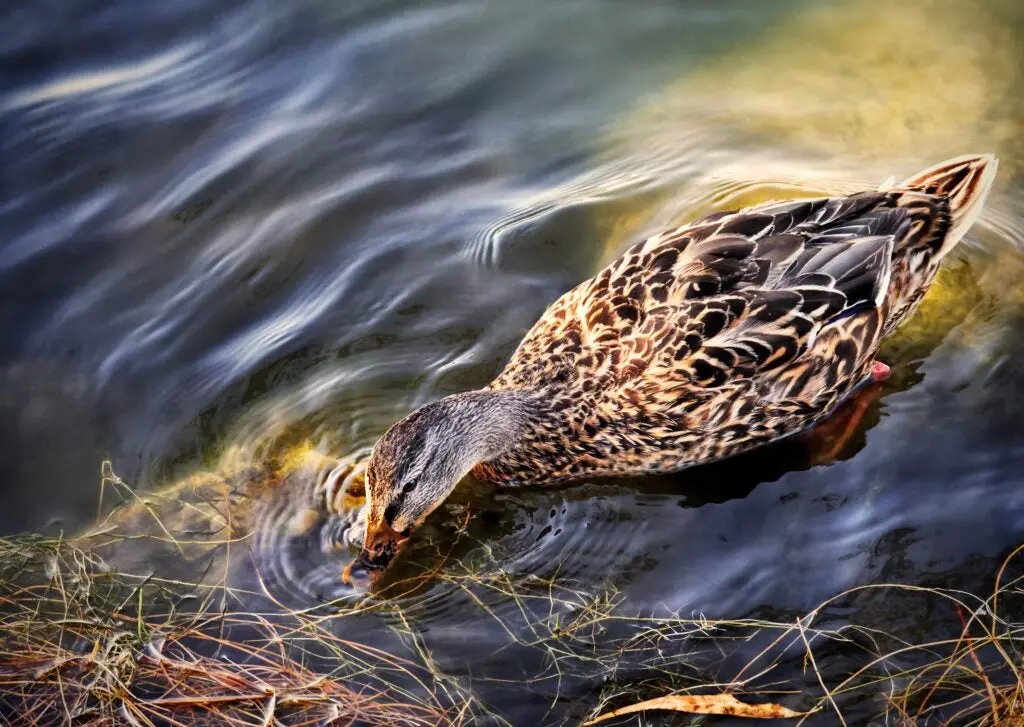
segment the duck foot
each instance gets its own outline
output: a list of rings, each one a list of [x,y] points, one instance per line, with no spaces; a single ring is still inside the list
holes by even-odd
[[[884,363],[876,360],[872,364],[870,375],[871,382],[878,383],[883,382],[891,377],[892,373],[891,367]]]
[[[858,430],[865,416],[875,402],[880,398],[883,388],[881,384],[891,376],[891,369],[886,364],[876,361],[872,366],[869,378],[865,386],[851,395],[831,416],[807,432],[804,437],[810,451],[810,462],[812,466],[831,463],[838,460]]]

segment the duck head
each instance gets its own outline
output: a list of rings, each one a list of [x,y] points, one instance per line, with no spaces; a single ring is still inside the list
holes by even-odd
[[[374,446],[365,470],[367,498],[364,541],[358,558],[345,571],[344,579],[349,583],[356,565],[374,579],[387,567],[408,540],[411,534],[451,493],[462,478],[476,465],[500,455],[512,448],[530,426],[531,408],[529,397],[520,392],[483,390],[456,394],[424,406],[392,426]]]

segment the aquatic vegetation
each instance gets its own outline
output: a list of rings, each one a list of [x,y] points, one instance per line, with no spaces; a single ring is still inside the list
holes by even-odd
[[[1006,556],[990,594],[976,595],[948,588],[889,583],[872,584],[844,591],[791,620],[765,618],[715,619],[699,615],[630,613],[622,596],[613,589],[592,592],[554,580],[520,579],[500,571],[489,571],[482,562],[438,576],[458,588],[473,591],[480,608],[488,608],[494,593],[516,602],[521,613],[540,613],[516,639],[547,652],[551,671],[536,678],[567,680],[574,670],[587,669],[602,686],[586,716],[590,720],[612,710],[669,693],[678,695],[729,694],[749,703],[783,702],[783,707],[805,713],[821,712],[826,724],[863,724],[879,716],[898,724],[928,724],[989,726],[1013,724],[1024,716],[1024,574],[1021,570],[1024,544]],[[944,608],[958,612],[963,627],[959,633],[889,633],[856,622],[835,626],[828,610],[872,598],[887,599],[889,607],[920,614],[926,620]],[[736,660],[734,656],[752,651],[752,657]]]
[[[92,724],[320,724],[331,718],[366,724],[443,725],[509,722],[475,697],[479,687],[503,679],[489,674],[456,674],[436,659],[416,625],[421,608],[444,591],[463,595],[469,609],[479,609],[507,634],[507,650],[537,667],[522,678],[574,705],[565,719],[577,722],[654,697],[726,694],[748,704],[776,703],[793,712],[816,712],[851,725],[882,714],[899,723],[1005,725],[1023,716],[1024,607],[1023,545],[1008,555],[989,595],[975,595],[943,587],[882,583],[851,589],[802,614],[723,619],[694,614],[638,612],[614,585],[518,573],[505,567],[486,541],[462,556],[445,557],[383,584],[372,597],[342,599],[296,610],[277,600],[268,580],[252,592],[230,583],[230,559],[210,559],[203,582],[174,579],[151,569],[134,571],[124,553],[156,552],[191,565],[253,537],[242,530],[210,530],[202,543],[189,519],[173,520],[173,501],[233,523],[257,522],[242,491],[265,492],[268,477],[220,478],[211,474],[138,499],[130,497],[95,530],[65,541],[32,536],[0,539],[0,710],[19,711],[30,725],[81,722]],[[925,632],[914,622],[891,634],[857,621],[835,623],[834,610],[881,597],[878,607],[920,614],[925,622],[944,608],[959,614],[960,632]],[[405,657],[338,633],[337,623],[369,616],[383,617],[410,652]],[[105,467],[106,489],[128,487]],[[287,460],[309,464],[308,451]],[[209,484],[235,481],[234,489]]]
[[[635,240],[671,224],[681,224],[714,209],[734,209],[768,201],[853,191],[899,170],[910,171],[951,155],[986,149],[1007,160],[1001,169],[1001,186],[1017,184],[1024,128],[1019,51],[1020,4],[1009,0],[975,3],[941,0],[893,5],[882,0],[848,0],[814,4],[764,27],[761,32],[696,68],[681,67],[677,78],[643,97],[610,125],[597,147],[596,168],[589,183],[557,190],[557,195],[573,200],[612,198],[593,219],[594,236],[604,241],[603,261],[609,261]],[[984,224],[1020,242],[1012,200],[990,205]]]
[[[230,611],[227,605],[240,595],[231,591],[112,571],[100,557],[72,542],[28,538],[0,540],[0,707],[4,714],[20,714],[24,725],[78,724],[311,725],[336,720],[385,725],[435,725],[464,723],[467,706],[432,682],[429,673],[411,662],[333,636],[314,615],[298,613],[259,614]]]

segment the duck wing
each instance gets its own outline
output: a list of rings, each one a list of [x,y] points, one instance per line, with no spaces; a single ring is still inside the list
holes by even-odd
[[[781,371],[807,352],[829,326],[852,327],[839,322],[865,309],[877,309],[884,300],[892,267],[893,251],[910,226],[910,216],[891,193],[870,192],[848,197],[806,200],[767,205],[734,213],[718,213],[639,243],[589,281],[585,281],[555,302],[526,336],[493,387],[561,385],[614,396],[617,389],[627,385],[636,397],[664,402],[701,388],[712,388]],[[871,348],[878,333],[863,330],[857,349]]]
[[[879,194],[861,197],[782,205],[756,213],[756,217],[773,219],[767,232],[744,238],[742,246],[729,231],[713,234],[695,248],[700,265],[696,277],[716,279],[717,286],[703,284],[711,294],[689,302],[684,309],[686,316],[683,335],[675,339],[670,358],[662,356],[652,374],[676,379],[683,385],[713,388],[741,379],[765,379],[793,366],[812,348],[820,352],[824,343],[833,342],[831,362],[838,377],[853,374],[876,344],[881,330],[879,325],[863,325],[865,321],[882,317],[892,273],[894,249],[910,227],[909,216],[901,208],[880,206]],[[749,219],[740,219],[724,226],[751,228]],[[787,225],[791,218],[802,221]]]

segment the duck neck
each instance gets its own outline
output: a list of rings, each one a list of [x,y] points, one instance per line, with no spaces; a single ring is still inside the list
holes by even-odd
[[[478,390],[451,395],[436,403],[446,408],[443,426],[449,430],[440,433],[450,441],[459,461],[458,468],[464,475],[477,465],[497,458],[514,448],[535,424],[540,414],[539,401],[526,390]]]

